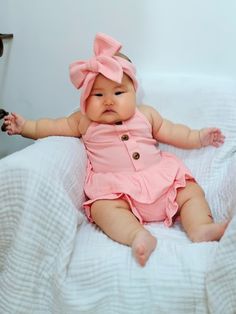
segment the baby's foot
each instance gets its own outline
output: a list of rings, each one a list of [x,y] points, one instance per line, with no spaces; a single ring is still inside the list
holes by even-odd
[[[157,243],[157,241],[155,237],[151,235],[151,233],[146,230],[140,230],[136,235],[132,244],[132,252],[138,263],[142,266],[144,266],[152,252],[155,248]]]
[[[194,242],[216,241],[220,240],[224,233],[226,228],[227,228],[229,222],[225,222],[223,223],[214,223],[204,224],[200,226],[194,231],[192,233],[190,236],[191,240]]]

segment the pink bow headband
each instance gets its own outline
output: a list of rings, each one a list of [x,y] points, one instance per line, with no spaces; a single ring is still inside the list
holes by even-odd
[[[114,55],[121,49],[122,45],[117,41],[111,37],[102,33],[98,33],[95,38],[94,43],[94,50],[95,56],[87,61],[76,61],[70,65],[70,77],[72,82],[77,89],[82,88],[80,106],[82,114],[86,112],[86,100],[90,94],[92,88],[95,80],[96,76],[100,73],[109,79],[118,83],[121,83],[124,72],[132,79],[134,85],[135,91],[137,88],[137,81],[135,75],[135,68],[133,64],[127,60],[121,57]]]

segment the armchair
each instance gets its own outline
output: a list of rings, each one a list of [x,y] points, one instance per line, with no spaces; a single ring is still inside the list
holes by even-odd
[[[0,313],[11,313],[108,314],[201,313],[235,313],[236,305],[236,170],[236,82],[205,77],[170,76],[146,77],[141,94],[142,101],[156,107],[166,118],[198,128],[206,126],[219,126],[226,135],[225,145],[217,149],[211,147],[188,151],[162,145],[163,149],[173,152],[182,157],[204,189],[216,221],[231,219],[225,234],[219,242],[192,243],[186,236],[179,222],[169,229],[161,223],[154,223],[145,225],[158,238],[158,245],[144,268],[140,267],[131,255],[130,248],[115,242],[110,239],[94,225],[87,222],[81,206],[84,199],[83,184],[85,178],[86,156],[83,145],[79,139],[62,137],[51,137],[36,141],[33,145],[0,160]]]

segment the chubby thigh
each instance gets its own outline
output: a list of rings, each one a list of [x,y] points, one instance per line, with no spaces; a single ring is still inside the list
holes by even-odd
[[[177,194],[176,201],[179,207],[181,221],[184,227],[187,231],[201,224],[208,223],[212,222],[212,218],[210,209],[203,190],[196,182],[192,181],[187,181],[186,188],[180,188]]]

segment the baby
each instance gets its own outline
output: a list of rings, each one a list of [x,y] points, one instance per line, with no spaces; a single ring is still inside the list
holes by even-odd
[[[95,55],[89,61],[80,61],[73,63],[70,67],[70,74],[72,82],[78,89],[82,87],[80,107],[81,111],[76,112],[65,118],[55,119],[26,120],[15,112],[4,117],[6,131],[9,135],[18,134],[28,138],[37,139],[49,136],[68,136],[81,137],[85,145],[88,158],[87,175],[84,190],[88,200],[83,205],[88,219],[96,224],[112,239],[126,245],[130,246],[135,259],[141,266],[145,265],[156,246],[157,242],[156,238],[144,227],[143,223],[161,221],[168,227],[172,225],[176,216],[180,216],[181,222],[189,238],[195,242],[220,240],[228,223],[214,223],[210,210],[202,189],[182,161],[172,154],[160,151],[156,142],[166,143],[181,148],[190,149],[199,148],[210,145],[218,147],[224,143],[224,136],[218,128],[204,128],[200,130],[194,130],[184,125],[173,123],[165,119],[152,107],[145,105],[137,106],[136,99],[137,81],[135,75],[135,68],[128,58],[119,52],[122,45],[114,39],[99,32],[95,37],[94,46]]]

